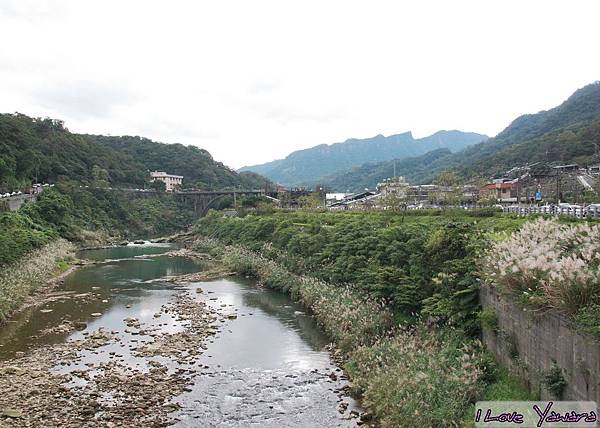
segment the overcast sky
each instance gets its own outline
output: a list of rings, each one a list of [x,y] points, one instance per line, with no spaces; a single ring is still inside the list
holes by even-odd
[[[0,111],[61,118],[72,132],[139,135],[169,143],[195,144],[210,151],[214,158],[235,168],[283,157],[292,151],[320,144],[412,130],[417,138],[442,129],[457,129],[495,135],[517,116],[553,107],[581,86],[600,79],[600,1],[540,1],[445,1],[281,1],[162,1],[0,0]]]

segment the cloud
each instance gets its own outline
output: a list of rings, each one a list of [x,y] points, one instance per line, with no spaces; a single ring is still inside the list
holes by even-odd
[[[111,115],[116,107],[132,104],[139,100],[139,96],[125,88],[114,83],[79,80],[81,81],[64,81],[52,82],[47,85],[34,89],[29,94],[32,102],[64,116],[78,120],[107,118]]]
[[[34,20],[42,18],[56,17],[62,13],[65,10],[59,1],[51,0],[2,0],[0,3],[0,18],[14,18],[28,20]]]
[[[491,0],[487,2],[430,0],[419,2],[363,2],[348,0],[286,2],[271,0],[217,2],[177,0],[167,2],[159,0],[0,0],[0,113],[17,111],[33,116],[49,116],[64,120],[72,132],[139,135],[163,141],[195,144],[208,150],[216,159],[234,167],[284,157],[292,151],[320,144],[409,130],[418,138],[441,129],[459,129],[494,135],[519,114],[538,111],[558,104],[576,89],[600,77],[600,58],[595,52],[600,29],[596,22],[600,12],[600,2],[570,2],[547,0]]]

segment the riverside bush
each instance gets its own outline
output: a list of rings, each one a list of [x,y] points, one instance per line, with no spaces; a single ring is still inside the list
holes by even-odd
[[[384,426],[406,426],[408,421],[419,421],[418,426],[456,426],[482,392],[485,382],[495,368],[482,350],[480,342],[467,339],[460,331],[452,329],[393,328],[392,313],[382,303],[373,300],[349,286],[339,287],[311,277],[295,275],[271,259],[238,246],[228,246],[223,253],[223,261],[229,269],[254,277],[264,286],[289,293],[311,310],[317,321],[346,357],[346,368],[355,386],[363,395],[365,404]],[[216,242],[200,242],[199,248],[209,252]],[[272,255],[278,251],[267,245],[262,249]]]

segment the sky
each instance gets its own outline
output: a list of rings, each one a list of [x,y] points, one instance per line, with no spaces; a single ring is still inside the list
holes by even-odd
[[[0,112],[61,119],[72,132],[142,136],[167,143],[193,144],[208,150],[215,159],[235,168],[281,158],[295,150],[357,138],[410,131],[419,138],[443,129],[456,129],[495,135],[521,114],[532,113],[558,105],[577,89],[600,78],[599,29],[600,3],[596,0],[543,1],[527,0],[311,1],[222,0],[218,1],[86,0],[0,0]]]

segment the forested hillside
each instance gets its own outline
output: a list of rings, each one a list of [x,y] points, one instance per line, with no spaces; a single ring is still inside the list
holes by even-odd
[[[165,144],[139,137],[111,137],[75,134],[68,131],[60,120],[32,118],[21,114],[0,114],[0,192],[29,186],[36,177],[41,182],[56,182],[62,180],[74,180],[88,184],[100,176],[113,186],[142,187],[149,177],[148,170],[161,170],[184,176],[184,185],[207,189],[219,189],[237,187],[249,188],[264,187],[265,180],[255,174],[239,174],[213,159],[207,151],[194,146],[186,146],[179,144]]]
[[[513,121],[503,132],[485,142],[468,147],[457,153],[437,151],[414,158],[396,161],[396,174],[405,176],[411,183],[428,183],[443,170],[452,169],[465,179],[496,176],[513,167],[539,162],[545,164],[577,163],[581,165],[600,163],[600,82],[596,82],[578,90],[559,106],[550,110],[522,116]],[[393,175],[393,162],[381,162],[363,165],[359,168],[326,177],[321,183],[337,190],[372,188],[380,181]]]
[[[287,185],[301,185],[318,182],[322,177],[370,162],[375,162],[421,155],[436,149],[446,148],[452,151],[457,151],[476,143],[486,140],[488,137],[484,135],[453,130],[454,131],[440,131],[430,136],[415,140],[410,132],[388,136],[378,135],[372,138],[362,139],[349,139],[344,142],[330,145],[324,144],[307,149],[293,152],[284,159],[276,160],[265,164],[245,167],[240,171],[253,171],[263,175],[274,181]]]
[[[430,165],[434,162],[442,162],[452,156],[452,152],[448,148],[434,150],[421,156],[375,163],[367,163],[354,168],[325,177],[321,179],[320,184],[324,185],[329,189],[336,190],[342,192],[358,192],[364,190],[365,188],[374,189],[378,183],[385,179],[394,175],[394,170],[399,175],[407,177],[411,183],[417,182],[418,183],[423,182],[430,178]]]

